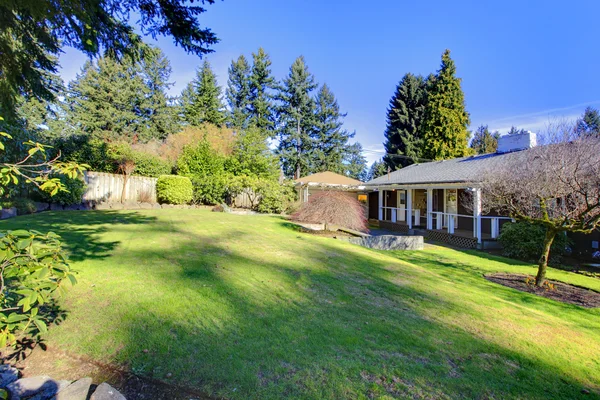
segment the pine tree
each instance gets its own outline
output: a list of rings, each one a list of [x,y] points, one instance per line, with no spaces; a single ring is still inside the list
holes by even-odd
[[[348,140],[355,136],[351,133],[344,129],[342,119],[346,114],[340,112],[339,106],[334,95],[325,83],[321,87],[316,97],[315,106],[315,123],[314,130],[315,149],[310,168],[312,172],[332,171],[338,173],[345,173],[346,167],[344,164],[346,158],[346,154],[349,150]]]
[[[344,167],[345,167],[343,172],[346,176],[363,181],[366,181],[367,170],[366,169],[366,159],[362,153],[362,145],[357,142],[353,144],[346,147],[346,151],[344,155]]]
[[[366,175],[365,181],[369,181],[384,175],[387,173],[387,168],[388,168],[383,160],[374,161]]]
[[[482,154],[495,153],[497,149],[498,145],[498,141],[500,134],[498,131],[490,132],[487,125],[481,125],[476,131],[470,144],[470,148],[471,148],[478,154]]]
[[[275,127],[275,107],[272,92],[276,87],[276,82],[271,73],[271,61],[268,55],[263,48],[259,48],[257,52],[252,54],[253,60],[252,68],[249,79],[249,105],[250,123],[265,133],[264,135],[273,136]]]
[[[393,170],[415,163],[421,155],[422,141],[422,124],[426,101],[426,81],[423,77],[407,73],[397,86],[387,111],[387,126],[384,134],[386,139],[384,145],[387,154],[383,159],[386,165]]]
[[[511,135],[513,135],[527,133],[527,130],[523,129],[520,129],[512,125],[508,133],[506,134]]]
[[[591,107],[587,107],[584,112],[583,116],[577,121],[576,126],[576,130],[577,134],[581,135],[588,136],[600,137],[600,112],[596,109]]]
[[[456,70],[454,62],[450,56],[450,51],[446,50],[442,56],[441,68],[428,86],[427,95],[427,103],[424,114],[423,129],[424,134],[423,157],[428,159],[437,160],[464,156],[467,152],[469,135],[467,128],[470,122],[469,114],[466,112],[464,94],[461,88],[461,80],[455,76]]]
[[[202,66],[197,72],[195,79],[184,89],[181,100],[185,122],[196,127],[205,122],[213,124],[217,126],[222,126],[227,118],[224,109],[221,97],[221,87],[218,86],[216,76],[212,70],[209,62],[205,60]]]
[[[101,140],[122,140],[133,141],[138,135],[141,129],[138,123],[138,111],[141,105],[141,98],[139,94],[143,84],[134,72],[130,62],[125,60],[121,63],[109,57],[101,57],[97,62],[87,61],[74,81],[69,83],[67,102],[69,106],[68,121],[76,129],[74,130]]]
[[[119,61],[107,56],[101,58],[96,62],[87,61],[74,81],[69,84],[66,101],[68,107],[67,118],[69,125],[73,127],[75,133],[84,133],[103,140],[147,141],[151,139],[163,139],[170,133],[174,133],[178,128],[176,118],[176,110],[171,104],[166,92],[171,85],[168,81],[171,71],[168,61],[160,50],[145,46],[135,61],[130,57],[125,57]]]
[[[290,68],[289,74],[284,80],[279,96],[280,105],[279,109],[280,125],[279,137],[280,141],[278,151],[285,175],[289,177],[297,177],[311,172],[310,168],[315,149],[313,135],[315,123],[315,103],[311,93],[317,88],[314,77],[309,71],[302,56],[299,56],[294,62]]]
[[[243,129],[248,125],[249,117],[249,109],[250,85],[249,81],[250,67],[245,57],[242,54],[238,59],[232,62],[228,71],[229,76],[228,81],[228,86],[226,91],[226,95],[229,106],[229,125],[235,129]]]
[[[145,47],[143,56],[140,61],[140,66],[139,73],[142,79],[146,83],[142,87],[144,96],[141,105],[140,111],[146,123],[145,128],[140,134],[140,140],[145,142],[151,139],[164,140],[169,134],[177,132],[180,128],[177,116],[178,112],[178,107],[174,104],[174,100],[167,95],[167,91],[174,85],[169,79],[172,71],[170,63],[168,59],[160,49],[153,47]]]

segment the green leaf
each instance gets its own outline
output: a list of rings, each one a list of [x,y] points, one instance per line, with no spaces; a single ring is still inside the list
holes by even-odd
[[[72,285],[76,285],[77,283],[77,281],[74,275],[73,274],[69,274],[68,277]]]
[[[34,319],[33,322],[41,333],[46,333],[47,331],[47,327],[44,321],[43,321],[39,319]]]

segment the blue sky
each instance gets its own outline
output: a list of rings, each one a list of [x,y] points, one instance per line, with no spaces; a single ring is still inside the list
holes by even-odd
[[[256,0],[217,0],[200,18],[203,25],[210,27],[221,40],[208,57],[222,85],[226,85],[228,65],[241,54],[248,56],[261,45],[271,56],[274,75],[283,79],[295,57],[303,54],[318,83],[327,83],[334,92],[343,111],[348,113],[345,128],[356,132],[356,140],[362,143],[369,162],[381,157],[386,108],[398,81],[408,72],[426,75],[438,69],[442,50],[449,48],[457,65],[457,75],[461,78],[473,129],[483,123],[504,133],[513,125],[534,131],[542,131],[549,120],[578,117],[587,105],[600,107],[600,22],[600,2],[593,0],[553,1],[420,1],[380,0],[376,1]],[[170,38],[148,40],[160,46],[172,62],[173,94],[178,94],[193,77],[202,60],[174,46]],[[85,60],[84,56],[71,49],[66,49],[61,58],[61,74],[66,81],[73,79]]]

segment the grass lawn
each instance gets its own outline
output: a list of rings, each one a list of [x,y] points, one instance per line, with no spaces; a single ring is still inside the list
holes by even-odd
[[[486,281],[482,275],[491,270],[534,274],[535,267],[474,251],[459,251],[435,246],[419,252],[385,252],[366,249],[329,238],[298,233],[280,217],[230,215],[199,210],[172,210],[43,213],[0,222],[0,230],[22,228],[53,230],[63,236],[80,281],[63,304],[69,313],[62,325],[52,327],[47,336],[47,344],[103,362],[122,364],[139,374],[200,389],[212,394],[234,399],[327,398],[464,398],[497,399],[600,398],[600,309],[586,309],[527,294]],[[549,278],[600,290],[600,279],[549,269]],[[592,393],[582,394],[584,387]]]

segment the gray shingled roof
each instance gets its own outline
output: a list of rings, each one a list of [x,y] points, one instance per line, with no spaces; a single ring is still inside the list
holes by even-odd
[[[492,169],[500,163],[513,162],[523,157],[525,150],[511,153],[497,153],[472,156],[441,161],[437,161],[420,164],[414,164],[390,173],[372,180],[366,183],[366,185],[386,184],[424,184],[447,183],[477,182],[481,179],[485,171]]]

